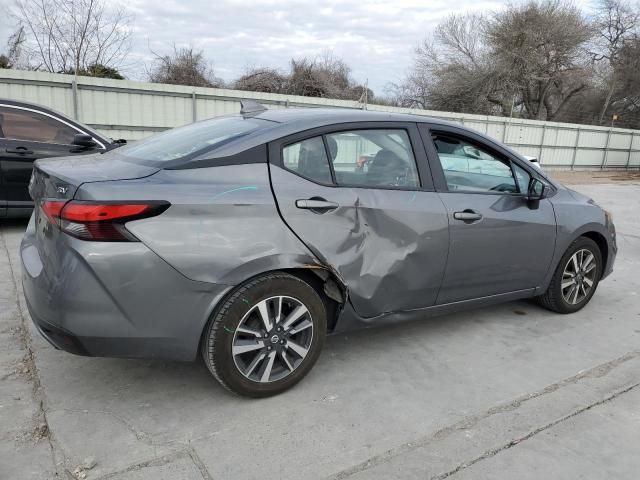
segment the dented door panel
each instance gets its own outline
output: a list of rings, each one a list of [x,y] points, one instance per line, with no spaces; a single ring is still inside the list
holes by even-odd
[[[407,310],[434,305],[444,272],[448,249],[448,225],[446,209],[436,193],[423,191],[322,186],[270,163],[271,180],[280,213],[289,227],[326,266],[336,272],[347,286],[349,298],[359,315],[370,317],[386,312]],[[321,199],[339,204],[337,208],[321,213],[296,207],[296,201],[302,199]]]

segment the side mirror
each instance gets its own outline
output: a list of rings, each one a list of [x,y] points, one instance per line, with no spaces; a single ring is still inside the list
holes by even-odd
[[[528,184],[527,199],[530,202],[538,202],[546,197],[546,192],[547,188],[545,184],[540,180],[536,178],[531,177]]]
[[[91,148],[98,146],[97,144],[90,135],[84,134],[75,134],[72,144],[80,147]]]

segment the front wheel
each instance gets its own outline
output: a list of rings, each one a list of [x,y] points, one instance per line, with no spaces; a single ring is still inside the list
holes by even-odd
[[[558,313],[573,313],[583,308],[590,300],[594,294],[602,274],[603,265],[601,252],[597,244],[592,240],[586,237],[580,237],[569,247],[563,256],[557,268],[546,292],[537,298],[543,307]]]
[[[219,307],[205,330],[202,346],[203,358],[210,371],[223,386],[237,394],[253,397],[264,397],[278,394],[292,387],[310,371],[319,356],[326,334],[326,315],[323,302],[315,290],[301,279],[282,272],[275,272],[255,278],[239,288]]]

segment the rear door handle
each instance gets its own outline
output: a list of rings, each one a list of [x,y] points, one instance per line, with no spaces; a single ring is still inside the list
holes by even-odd
[[[324,199],[313,198],[311,199],[298,199],[295,203],[297,208],[302,209],[306,209],[311,210],[317,213],[322,213],[333,210],[337,209],[339,206],[339,204],[334,202],[324,200]]]
[[[460,220],[467,222],[472,222],[480,220],[483,218],[481,214],[474,211],[470,209],[465,210],[460,212],[454,212],[453,216],[455,219]]]
[[[6,148],[6,152],[8,153],[21,154],[31,154],[35,153],[31,150],[30,150],[25,147],[17,147],[13,149]]]

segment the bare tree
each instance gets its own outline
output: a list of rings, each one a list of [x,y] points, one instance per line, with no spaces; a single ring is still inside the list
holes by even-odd
[[[436,29],[432,38],[425,39],[415,50],[413,66],[405,82],[399,86],[395,86],[395,98],[402,98],[399,103],[404,106],[484,114],[509,114],[511,108],[513,95],[508,79],[497,70],[490,50],[483,35],[483,31],[486,21],[484,17],[476,14],[450,15]]]
[[[109,67],[119,67],[130,49],[131,17],[123,7],[110,4],[105,0],[14,0],[13,15],[26,29],[28,50],[35,67],[49,71],[70,73],[88,69],[91,65],[103,65]]]
[[[552,120],[563,109],[571,98],[590,86],[583,75],[588,64],[586,54],[586,43],[590,39],[592,31],[589,24],[576,7],[561,0],[544,0],[539,2],[533,1],[518,7],[511,6],[504,10],[495,14],[488,20],[484,33],[497,68],[510,78],[511,82],[516,85],[527,116],[535,119]]]
[[[288,75],[284,74],[277,70],[272,68],[250,68],[244,74],[234,81],[232,85],[234,89],[240,90],[271,93],[282,93],[286,91],[288,86]]]
[[[519,115],[531,118],[551,120],[561,113],[569,101],[590,86],[589,58],[586,52],[586,44],[592,32],[589,24],[575,7],[560,0],[530,0],[527,4],[513,5],[487,16],[472,14],[450,16],[437,27],[432,37],[424,41],[415,51],[414,62],[403,85],[395,90],[405,96],[404,104],[423,108],[484,114]]]
[[[312,59],[306,58],[292,59],[290,65],[290,71],[286,93],[305,96],[355,100],[360,101],[366,97],[370,101],[373,97],[373,92],[364,85],[359,84],[352,79],[350,66],[343,60],[335,57],[329,52],[325,52],[320,56]]]
[[[373,99],[373,91],[353,80],[351,76],[351,69],[345,61],[336,57],[330,52],[326,52],[314,58],[306,58],[292,59],[290,63],[290,71],[286,73],[270,68],[252,68],[232,83],[233,87],[240,90],[247,90],[274,93],[281,93],[317,97],[355,100],[365,102]]]
[[[154,53],[156,58],[153,65],[148,73],[148,77],[151,82],[181,85],[208,87],[223,87],[225,83],[214,75],[212,64],[205,58],[202,51],[195,51],[193,47],[183,48],[178,48],[174,47],[173,55],[159,55]]]
[[[620,84],[629,80],[622,78],[623,73],[630,73],[626,67],[628,60],[626,54],[631,51],[628,45],[638,39],[640,23],[640,12],[624,0],[601,0],[596,12],[595,23],[597,34],[591,53],[593,60],[598,63],[605,64],[603,76],[607,91],[600,110],[598,121],[602,125],[606,113]]]
[[[22,60],[25,40],[25,31],[23,26],[20,26],[9,38],[7,42],[7,47],[6,54],[0,54],[0,68],[15,68],[20,66]]]

